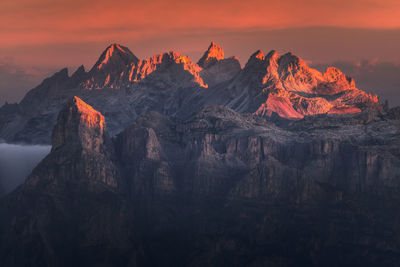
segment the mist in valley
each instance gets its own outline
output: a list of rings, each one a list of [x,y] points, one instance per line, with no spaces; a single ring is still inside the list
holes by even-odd
[[[37,145],[20,145],[14,144],[0,143],[0,196],[4,196],[5,194],[9,193],[15,189],[18,185],[22,184],[33,169],[46,155],[50,152],[51,146]]]

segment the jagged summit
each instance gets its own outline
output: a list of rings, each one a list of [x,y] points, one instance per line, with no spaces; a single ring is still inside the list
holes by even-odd
[[[171,82],[179,86],[179,82],[183,86],[187,86],[194,83],[207,88],[207,84],[203,81],[199,75],[200,67],[192,62],[190,58],[182,55],[178,52],[172,51],[165,53],[156,55],[147,59],[139,60],[126,48],[115,44],[107,48],[96,64],[89,73],[89,77],[81,84],[83,88],[90,89],[115,88],[130,87],[139,82],[146,79],[154,79],[163,81],[167,87]],[[121,54],[123,50],[123,61]]]
[[[275,79],[275,87],[279,87],[287,91],[296,92],[301,92],[311,94],[315,94],[330,95],[338,93],[345,90],[355,89],[355,84],[353,79],[345,75],[339,70],[335,68],[328,68],[326,72],[322,73],[308,66],[308,65],[304,60],[290,52],[280,56],[274,49],[266,55],[260,50],[259,50],[252,54],[244,69],[244,76],[250,76],[253,80],[258,78],[258,83],[264,85],[271,81],[271,77]],[[330,86],[330,90],[326,89]]]
[[[84,73],[86,73],[86,71],[84,65],[80,65],[73,74],[72,76],[77,75]]]
[[[118,44],[112,44],[106,48],[88,74],[89,76],[87,80],[82,84],[88,89],[98,89],[110,86],[118,79],[122,72],[126,70],[126,68],[132,64],[136,64],[139,60],[127,47],[122,46]]]
[[[307,65],[305,61],[299,57],[290,52],[287,53],[283,55],[279,58],[279,62],[280,66],[285,67],[293,66],[294,67],[301,66],[306,67]]]
[[[170,51],[170,52],[157,55],[150,58],[138,61],[137,64],[131,64],[125,73],[121,77],[122,80],[129,83],[135,83],[145,79],[162,81],[168,84],[173,84],[185,87],[196,84],[202,87],[207,87],[207,84],[202,79],[199,74],[200,68],[192,62],[192,61],[188,56],[184,56],[178,52]]]
[[[308,66],[307,62],[292,53],[280,55],[273,50],[266,54],[261,49],[252,54],[243,69],[236,57],[225,58],[221,47],[212,42],[197,65],[189,57],[173,51],[140,60],[127,48],[117,44],[110,45],[102,54],[92,69],[87,73],[82,65],[70,77],[66,68],[46,79],[38,86],[29,92],[13,111],[13,115],[0,110],[0,138],[10,142],[45,143],[50,141],[50,130],[55,123],[58,113],[66,102],[74,96],[81,97],[105,115],[112,135],[118,133],[143,113],[153,110],[170,115],[183,116],[189,115],[196,110],[213,105],[222,105],[243,113],[255,113],[261,116],[270,116],[274,114],[286,118],[301,118],[318,114],[331,113],[339,114],[360,112],[366,109],[382,110],[378,98],[356,88],[354,80],[335,68],[328,68],[324,74]]]
[[[379,103],[378,99],[356,88],[353,79],[345,75],[339,70],[335,68],[328,68],[326,72],[322,73],[312,68],[301,58],[289,52],[281,56],[276,51],[272,51],[266,55],[261,50],[257,50],[250,58],[245,67],[230,86],[230,89],[243,95],[239,100],[234,100],[228,105],[243,112],[253,112],[259,115],[266,116],[270,116],[274,113],[282,117],[289,118],[302,118],[307,115],[312,115],[328,113],[343,114],[360,112],[367,107],[379,108]]]
[[[115,67],[120,64],[127,65],[138,62],[139,60],[128,48],[115,43],[107,47],[105,51],[103,52],[98,60],[92,69],[92,72],[95,68],[96,69],[100,70],[110,65],[114,67]]]
[[[266,56],[263,51],[259,50],[256,51],[256,52],[251,55],[248,61],[245,66],[244,70],[250,71],[251,75],[254,75],[253,71],[260,73],[270,73],[275,72],[275,68],[274,70],[269,69],[268,66],[273,65],[277,65],[278,60],[281,56],[274,50],[270,51]]]
[[[238,58],[236,57],[225,58],[224,53],[222,48],[213,42],[212,41],[207,50],[197,64],[201,69],[200,76],[204,79],[207,84],[211,86],[228,81],[234,78],[239,72],[241,68]]]
[[[84,66],[82,64],[71,76],[71,78],[74,83],[78,83],[83,80],[86,76],[86,74],[87,74]]]
[[[265,58],[265,54],[262,52],[264,51],[258,50],[253,54],[252,54],[249,60],[249,62],[252,60],[256,59],[260,60],[264,60]]]
[[[224,59],[224,53],[222,47],[221,47],[217,45],[213,42],[211,42],[211,43],[207,50],[204,54],[200,59],[197,64],[201,67],[203,68],[207,68],[211,66],[217,62]]]

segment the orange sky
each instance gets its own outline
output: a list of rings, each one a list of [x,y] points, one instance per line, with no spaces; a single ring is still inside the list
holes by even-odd
[[[388,29],[400,29],[400,1],[396,0],[280,0],[196,0],[151,0],[145,1],[125,0],[0,0],[0,58],[8,56],[15,58],[19,63],[30,57],[26,62],[35,62],[33,55],[24,55],[22,48],[35,49],[41,54],[39,47],[46,51],[49,47],[96,43],[106,46],[113,41],[128,45],[161,38],[168,44],[168,39],[184,39],[190,35],[204,36],[213,34],[234,32],[238,34],[266,30],[279,30],[291,28],[307,28],[317,26],[327,26],[339,28]],[[157,49],[175,49],[161,43]],[[198,50],[198,46],[185,47],[185,51]],[[39,56],[37,62],[44,61]],[[55,62],[61,58],[54,58]],[[297,44],[293,43],[294,50]],[[211,40],[203,40],[207,43]]]
[[[64,67],[77,68],[81,63],[90,69],[103,50],[111,43],[120,43],[130,48],[137,57],[144,58],[166,51],[174,50],[190,56],[194,61],[198,60],[211,41],[223,46],[226,56],[238,56],[242,64],[245,64],[249,56],[258,49],[268,51],[274,49],[281,53],[291,51],[308,62],[323,64],[338,61],[353,61],[372,60],[389,61],[400,65],[400,0],[394,0],[242,0],[113,0],[0,0],[0,76],[21,73],[33,80],[30,86],[55,70]],[[0,80],[0,89],[9,86]]]
[[[323,26],[367,28],[400,28],[400,1],[396,0],[282,0],[278,1],[258,0],[199,0],[195,1],[187,0],[157,0],[141,1],[119,0],[3,0],[0,3],[0,21],[1,47],[30,44],[35,45],[54,43],[94,42],[121,38],[129,38],[135,40],[145,38],[170,31],[194,29],[237,29],[260,28],[272,29],[296,27]]]

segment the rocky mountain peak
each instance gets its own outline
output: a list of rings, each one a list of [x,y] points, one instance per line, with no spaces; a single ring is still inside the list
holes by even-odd
[[[224,59],[224,53],[222,47],[221,47],[217,45],[213,42],[211,42],[211,43],[207,50],[198,62],[197,64],[201,67],[203,68],[207,68],[213,65],[217,62]]]
[[[260,72],[264,72],[267,71],[267,67],[272,64],[276,64],[280,56],[279,55],[275,50],[270,51],[266,56],[263,51],[259,50],[258,50],[254,53],[253,53],[246,64],[245,68],[249,69],[258,68]]]
[[[309,68],[307,64],[304,60],[297,56],[289,52],[280,57],[278,62],[279,64],[279,72],[281,73],[296,72],[303,69],[308,70]]]
[[[248,62],[249,63],[255,60],[262,61],[266,60],[265,59],[265,54],[262,52],[264,51],[258,50],[253,54],[252,54]]]
[[[108,66],[116,67],[119,65],[123,65],[125,66],[130,64],[131,63],[136,63],[139,59],[126,47],[122,46],[118,44],[111,44],[111,45],[107,47],[98,60],[94,66],[92,70],[96,69],[100,70]]]
[[[224,58],[222,49],[214,43],[211,43],[202,66],[211,59],[214,63],[204,68],[192,62],[190,58],[174,51],[157,55],[140,61],[125,47],[115,44],[108,47],[90,72],[86,72],[82,65],[70,78],[66,68],[60,71],[29,92],[13,111],[11,115],[4,109],[0,110],[0,138],[10,142],[49,143],[52,129],[56,122],[57,115],[67,101],[75,95],[87,100],[106,115],[111,134],[118,133],[143,113],[152,110],[179,116],[187,115],[203,107],[213,105],[223,105],[244,113],[252,113],[263,110],[257,114],[269,114],[275,113],[284,118],[297,118],[324,113],[357,111],[379,107],[378,99],[356,88],[353,80],[335,68],[328,68],[326,72],[322,73],[308,66],[304,60],[290,53],[281,56],[274,50],[265,55],[260,49],[252,55],[243,69],[236,57]]]
[[[183,86],[188,86],[189,84],[194,82],[202,87],[207,87],[207,84],[202,79],[199,74],[200,70],[199,66],[194,64],[190,58],[174,51],[171,51],[167,53],[157,55],[147,59],[141,60],[136,64],[131,64],[129,71],[124,75],[128,75],[126,79],[130,82],[136,82],[146,79],[144,78],[162,80],[169,83],[179,84]]]
[[[354,79],[344,74],[338,69],[334,67],[328,67],[323,75],[327,82],[340,82],[347,85],[349,89],[354,88],[355,88],[355,83]]]
[[[266,59],[271,60],[275,60],[277,61],[280,57],[279,53],[277,51],[273,50],[272,50],[267,54]]]
[[[277,113],[280,117],[289,118],[303,118],[304,116],[328,113],[342,114],[357,113],[363,111],[358,107],[366,107],[379,108],[378,99],[356,88],[354,80],[335,68],[330,68],[323,74],[312,68],[301,58],[291,53],[287,53],[281,56],[275,51],[272,51],[266,55],[260,50],[252,55],[244,68],[241,72],[234,80],[230,88],[235,92],[242,92],[243,96],[240,102],[232,101],[229,105],[240,111],[255,112],[254,114],[271,116],[272,113]],[[251,100],[243,102],[244,96]],[[242,90],[247,87],[246,91]]]
[[[64,68],[62,69],[58,72],[53,75],[53,77],[60,78],[68,78],[69,76],[68,72],[68,68]]]
[[[80,75],[86,73],[84,65],[82,65],[78,67],[76,71],[75,71],[71,77],[74,76]]]
[[[71,78],[71,80],[75,82],[79,82],[83,80],[85,77],[87,73],[86,74],[85,68],[82,64],[72,75]]]
[[[67,144],[80,144],[83,148],[87,148],[99,150],[99,147],[103,141],[103,137],[105,130],[105,120],[102,114],[94,109],[79,98],[75,96],[64,107],[59,114],[57,124],[53,132],[52,141],[52,151]]]
[[[277,80],[279,75],[277,74],[279,54],[275,50],[270,51],[266,56],[263,51],[259,50],[252,54],[245,66],[240,77],[241,83],[248,84],[252,84],[252,87],[257,86],[264,86],[270,79]]]
[[[27,180],[28,185],[48,187],[52,188],[56,185],[60,187],[72,188],[78,191],[84,188],[91,190],[103,190],[104,186],[107,188],[114,188],[118,186],[117,170],[113,162],[113,150],[111,142],[106,130],[104,116],[78,97],[75,96],[67,103],[59,113],[57,123],[53,130],[52,141],[52,149],[50,153],[34,170]]]
[[[118,44],[112,44],[103,52],[98,60],[90,71],[89,76],[87,80],[82,83],[83,87],[90,89],[99,89],[105,87],[113,87],[113,84],[120,79],[126,69],[132,64],[136,64],[139,60],[127,47],[122,46]]]

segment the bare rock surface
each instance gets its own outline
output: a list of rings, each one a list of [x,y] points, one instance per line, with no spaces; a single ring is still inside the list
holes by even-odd
[[[74,96],[78,96],[103,114],[109,128],[110,135],[114,136],[131,124],[141,115],[150,111],[155,111],[168,115],[186,117],[205,107],[216,105],[226,106],[240,113],[252,113],[265,117],[277,116],[288,119],[296,119],[319,114],[350,114],[359,113],[365,110],[384,110],[376,97],[356,88],[354,80],[335,68],[328,68],[324,74],[311,68],[300,58],[290,53],[281,56],[273,50],[266,55],[260,50],[252,55],[242,70],[238,58],[232,57],[226,58],[222,48],[213,42],[196,65],[189,57],[174,51],[164,53],[145,59],[138,59],[128,48],[118,44],[113,44],[106,48],[92,68],[87,73],[82,66],[71,75],[64,69],[43,81],[40,85],[28,92],[21,102],[13,105],[7,104],[0,108],[0,138],[12,143],[51,144],[51,131],[56,123],[57,115],[65,103]]]
[[[103,115],[75,96],[62,109],[53,132],[53,149],[31,174],[25,184],[0,201],[0,265],[9,266],[277,266],[396,266],[400,258],[400,197],[400,122],[394,109],[385,114],[365,111],[357,114],[307,116],[300,120],[278,120],[275,124],[265,117],[249,114],[242,114],[223,106],[209,106],[185,117],[170,116],[154,111],[145,113],[119,134],[110,140]]]

